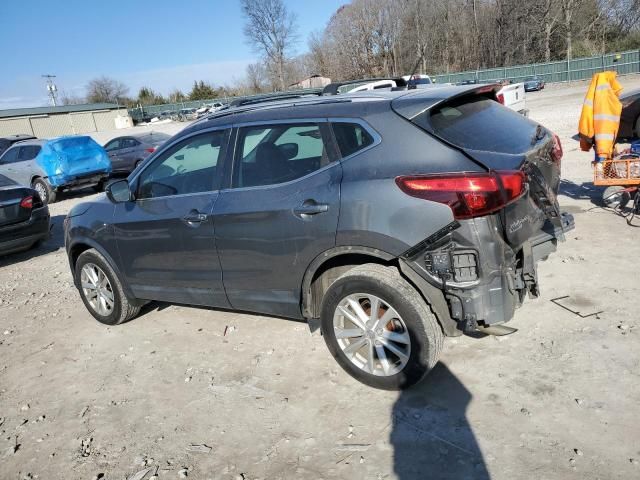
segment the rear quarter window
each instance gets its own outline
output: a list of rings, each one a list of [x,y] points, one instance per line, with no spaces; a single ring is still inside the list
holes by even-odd
[[[337,122],[332,124],[332,126],[338,147],[343,158],[354,154],[366,148],[374,143],[374,137],[363,127],[356,123],[347,123]]]
[[[538,139],[536,135],[538,124],[491,99],[482,96],[473,98],[464,97],[423,113],[412,119],[414,123],[439,137],[456,146],[466,149],[512,154],[519,154],[529,151],[535,144]]]

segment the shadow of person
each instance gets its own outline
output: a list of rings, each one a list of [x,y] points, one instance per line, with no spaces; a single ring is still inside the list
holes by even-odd
[[[466,410],[472,398],[471,394],[441,361],[434,368],[424,381],[410,389],[401,393],[394,405],[392,412],[392,427],[390,438],[394,451],[394,471],[400,480],[464,480],[481,480],[490,478],[480,450],[471,427],[466,418]]]

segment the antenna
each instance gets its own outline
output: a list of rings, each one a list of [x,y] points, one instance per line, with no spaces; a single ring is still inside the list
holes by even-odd
[[[46,74],[41,77],[46,78],[47,86],[46,86],[49,98],[53,107],[57,106],[57,88],[52,79],[57,77],[54,75]]]

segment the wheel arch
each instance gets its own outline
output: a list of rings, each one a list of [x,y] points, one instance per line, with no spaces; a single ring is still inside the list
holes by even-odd
[[[75,269],[79,256],[84,252],[90,249],[94,249],[102,255],[116,273],[126,295],[130,302],[134,303],[138,301],[134,295],[122,273],[111,255],[97,242],[89,238],[84,237],[73,241],[73,242],[68,248],[68,257],[72,275],[75,287],[79,287],[79,280],[75,274]]]
[[[302,315],[309,323],[311,330],[315,331],[319,326],[318,321],[322,299],[331,284],[342,274],[352,268],[367,263],[373,263],[396,267],[403,278],[418,292],[433,311],[442,330],[446,336],[458,336],[462,333],[458,328],[458,324],[450,315],[448,305],[442,290],[430,284],[409,267],[403,260],[387,252],[374,248],[359,246],[341,246],[327,250],[314,259],[303,276],[301,305]]]

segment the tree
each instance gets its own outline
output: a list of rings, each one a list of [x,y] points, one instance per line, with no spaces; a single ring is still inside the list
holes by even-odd
[[[214,98],[218,96],[219,92],[210,85],[201,80],[199,82],[195,80],[191,91],[189,95],[189,100],[205,100]]]
[[[106,76],[102,76],[92,80],[87,84],[86,91],[87,91],[86,98],[89,103],[124,103],[128,100],[127,96],[129,89],[124,83]]]
[[[169,93],[168,98],[170,102],[175,103],[181,102],[187,99],[187,95],[186,95],[180,90],[176,88],[177,89],[175,89]]]
[[[295,15],[288,11],[282,0],[241,0],[241,8],[246,21],[244,32],[248,43],[253,47],[255,51],[263,56],[269,70],[273,71],[277,80],[277,86],[279,90],[284,90],[286,86],[285,77],[285,68],[287,59],[297,39],[297,28]]]
[[[151,105],[162,104],[167,103],[163,96],[157,93],[149,87],[142,87],[139,91],[137,99],[138,103],[142,105]]]
[[[75,105],[82,104],[86,103],[86,99],[76,95],[70,94],[69,94],[65,91],[64,90],[60,96],[60,101],[62,105]]]

